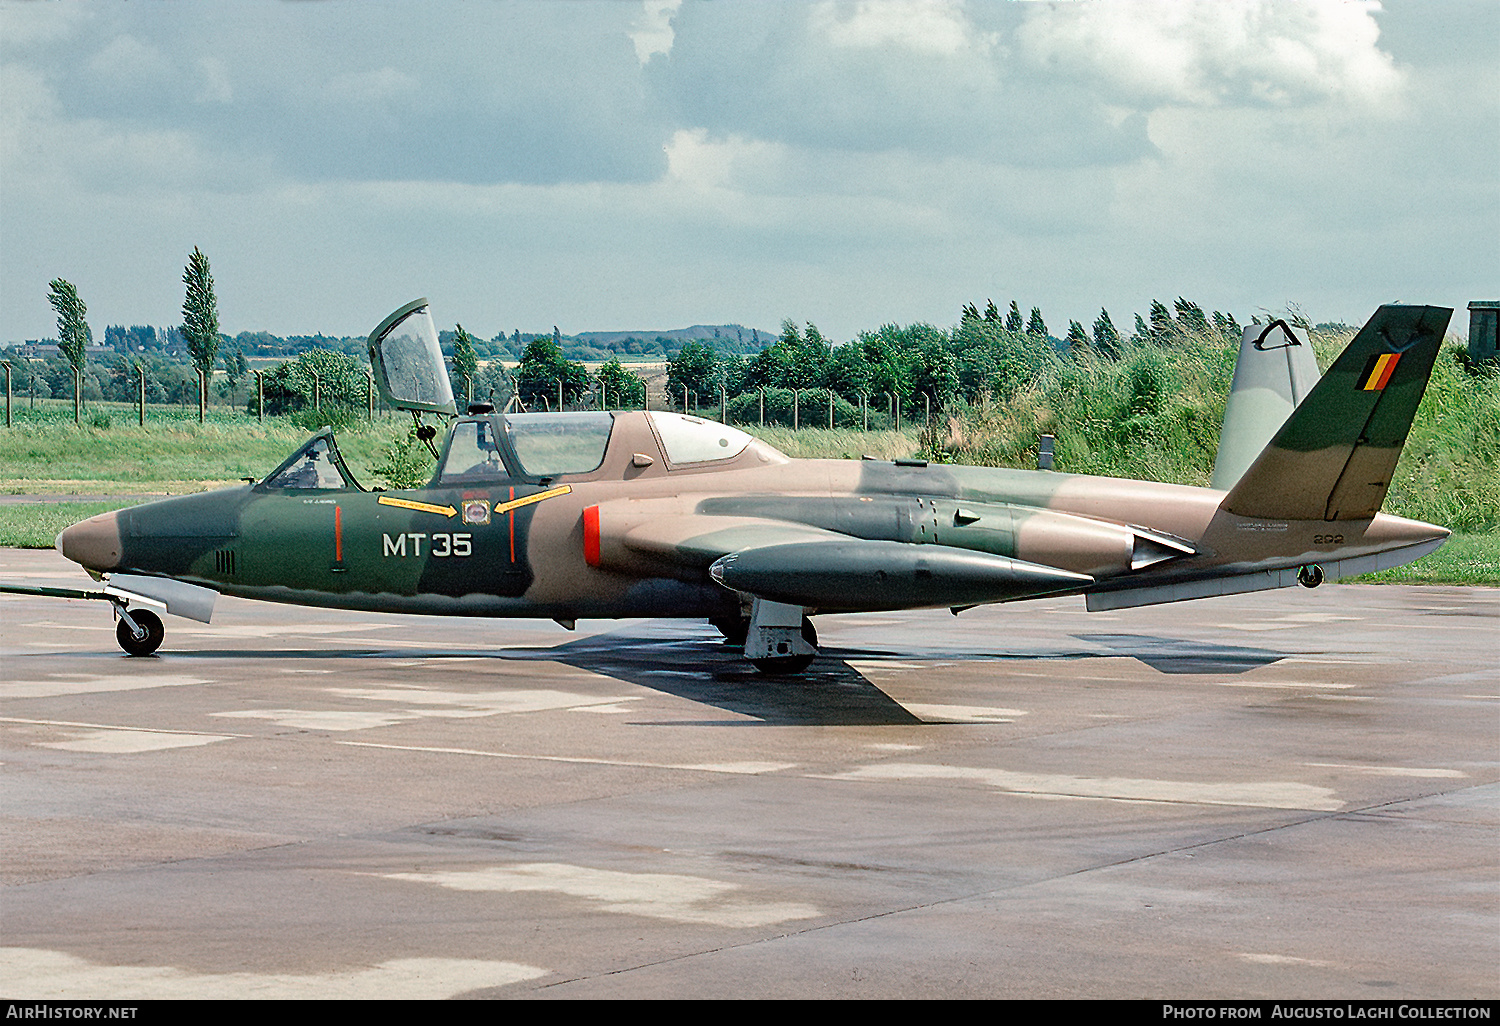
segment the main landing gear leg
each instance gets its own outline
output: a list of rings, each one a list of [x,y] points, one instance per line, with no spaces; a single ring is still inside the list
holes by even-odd
[[[710,619],[711,625],[718,629],[728,644],[739,646],[744,646],[750,625],[750,620],[746,617],[716,617]]]
[[[745,654],[761,673],[774,675],[799,673],[806,669],[817,655],[817,634],[811,622],[804,614],[801,607],[755,599],[745,641]]]
[[[164,626],[160,618],[148,609],[127,610],[123,603],[117,603],[115,607],[118,617],[116,632],[117,640],[123,650],[130,656],[148,656],[156,652],[164,638]]]

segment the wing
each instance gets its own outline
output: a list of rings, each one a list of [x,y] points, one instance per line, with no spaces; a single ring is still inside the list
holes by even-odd
[[[958,607],[1079,590],[1093,583],[1092,577],[1001,556],[938,545],[868,540],[806,525],[762,518],[683,515],[659,517],[613,530],[607,510],[596,514],[598,550],[590,549],[586,527],[586,550],[596,553],[599,566],[641,573],[644,562],[709,576],[728,589],[766,600],[834,612],[870,611],[930,607]]]

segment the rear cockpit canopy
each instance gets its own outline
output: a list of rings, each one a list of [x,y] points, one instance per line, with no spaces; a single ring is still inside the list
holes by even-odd
[[[501,480],[539,480],[591,474],[602,467],[619,417],[639,417],[643,414],[596,412],[570,412],[562,413],[517,413],[460,418],[452,427],[434,484],[442,486]],[[755,440],[743,431],[701,418],[666,412],[645,413],[670,468],[683,468],[730,461],[745,451]]]
[[[602,412],[576,412],[480,416],[461,419],[453,426],[436,481],[440,486],[503,479],[531,480],[590,473],[602,465],[614,424],[614,415]]]

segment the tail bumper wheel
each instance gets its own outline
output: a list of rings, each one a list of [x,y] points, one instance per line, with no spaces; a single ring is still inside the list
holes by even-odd
[[[130,656],[148,656],[157,651],[164,638],[164,627],[160,618],[150,610],[139,609],[130,611],[129,616],[135,623],[137,629],[132,629],[130,621],[123,618],[119,619],[116,630],[117,640],[123,650]]]

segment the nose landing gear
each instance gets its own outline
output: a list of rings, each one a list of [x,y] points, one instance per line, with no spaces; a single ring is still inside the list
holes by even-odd
[[[164,638],[164,626],[160,618],[150,610],[141,608],[129,612],[122,604],[116,604],[118,619],[116,631],[117,640],[123,650],[130,656],[149,656],[158,649]]]

